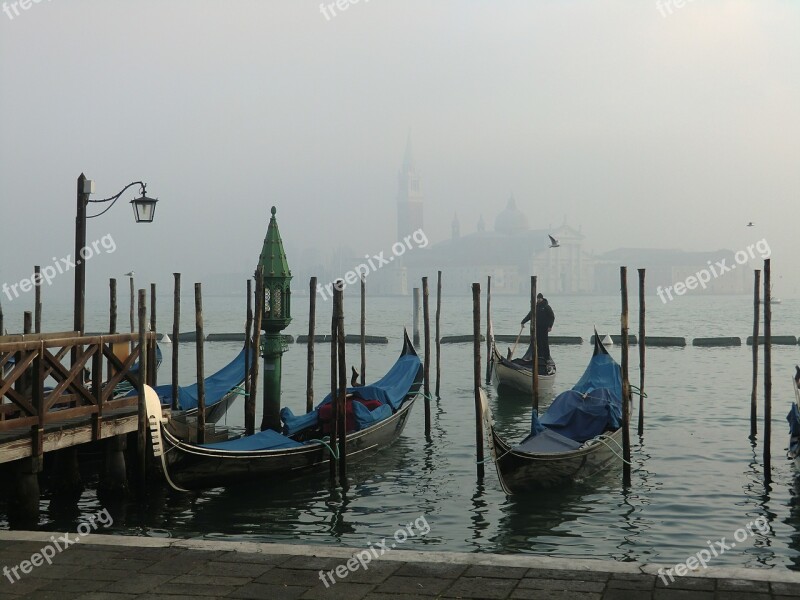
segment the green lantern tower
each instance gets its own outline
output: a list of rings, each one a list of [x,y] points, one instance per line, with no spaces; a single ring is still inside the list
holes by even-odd
[[[290,282],[292,278],[284,250],[276,219],[276,209],[273,205],[271,209],[271,217],[258,265],[262,272],[264,296],[264,310],[262,316],[262,328],[264,332],[264,338],[261,350],[264,362],[264,397],[261,430],[270,429],[280,431],[281,381],[282,354],[287,350],[287,345],[281,332],[291,323],[291,299]],[[255,271],[257,278],[259,270]]]

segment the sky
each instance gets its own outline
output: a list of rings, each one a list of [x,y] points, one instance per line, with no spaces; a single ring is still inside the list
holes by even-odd
[[[482,214],[490,228],[512,192],[533,229],[568,223],[585,234],[584,249],[598,253],[621,247],[677,248],[691,251],[738,250],[766,238],[772,251],[773,277],[786,275],[780,296],[800,295],[789,273],[800,250],[796,213],[800,189],[800,4],[794,0],[585,0],[360,0],[339,0],[346,10],[304,0],[42,0],[22,6],[6,0],[0,13],[0,282],[19,282],[37,265],[52,264],[73,252],[76,178],[83,172],[96,183],[96,200],[114,195],[128,183],[142,179],[159,202],[154,224],[136,225],[128,204],[137,189],[130,190],[107,214],[88,222],[88,242],[112,236],[115,250],[96,255],[87,267],[88,294],[104,291],[107,279],[134,270],[140,280],[170,286],[173,272],[183,272],[185,283],[230,273],[252,274],[274,204],[290,265],[299,265],[311,247],[325,256],[344,244],[358,256],[387,249],[395,242],[397,177],[410,130],[425,204],[425,232],[432,243],[449,238],[452,216],[458,212],[462,235],[474,231]],[[73,278],[62,275],[51,293],[70,294]]]

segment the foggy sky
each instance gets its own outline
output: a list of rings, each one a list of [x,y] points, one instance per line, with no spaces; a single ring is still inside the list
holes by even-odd
[[[170,284],[172,271],[183,271],[186,283],[219,273],[251,273],[257,260],[273,203],[291,266],[298,265],[303,248],[316,247],[324,253],[343,243],[359,256],[388,249],[394,241],[397,180],[409,127],[425,202],[425,230],[432,243],[448,238],[454,212],[459,214],[462,235],[474,231],[481,214],[490,229],[511,192],[534,229],[568,223],[583,230],[587,252],[623,247],[680,248],[695,251],[740,248],[766,237],[773,253],[773,276],[786,275],[777,294],[785,297],[800,294],[791,272],[799,252],[797,211],[800,181],[800,5],[796,2],[691,0],[664,17],[654,1],[521,1],[362,0],[327,20],[316,2],[301,0],[42,0],[12,19],[0,12],[0,281],[16,282],[38,265],[73,252],[76,178],[82,172],[96,181],[96,199],[113,195],[132,180],[146,180],[149,195],[160,198],[154,225],[135,225],[128,202],[136,195],[130,190],[108,214],[89,222],[88,241],[111,234],[118,249],[111,255],[93,258],[88,268],[89,291],[101,289],[108,277],[135,270],[138,280]],[[71,291],[72,277],[63,277],[53,290]]]

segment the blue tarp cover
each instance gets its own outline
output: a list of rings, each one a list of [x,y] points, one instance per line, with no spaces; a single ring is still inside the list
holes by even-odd
[[[301,443],[286,437],[275,431],[271,430],[265,430],[250,436],[246,436],[241,438],[224,442],[201,445],[206,448],[233,451],[248,451],[267,450],[300,447]]]
[[[800,411],[795,403],[790,410],[787,416],[787,420],[790,426],[790,444],[789,451],[793,454],[797,453],[800,445]]]
[[[421,363],[419,357],[414,354],[408,354],[400,357],[386,374],[380,380],[368,386],[347,388],[347,392],[357,398],[368,400],[378,400],[384,405],[391,407],[391,412],[383,411],[374,415],[382,419],[388,417],[399,408],[417,376]],[[287,435],[292,435],[318,423],[318,408],[332,401],[329,393],[311,413],[295,416],[288,407],[283,408],[280,414],[285,426],[283,431]]]
[[[622,388],[620,367],[609,354],[598,354],[593,356],[582,377],[572,389],[559,395],[540,419],[533,413],[531,435],[527,440],[539,436],[546,430],[555,432],[562,436],[581,443],[598,435],[608,429],[617,429],[621,423],[621,406]]]
[[[205,379],[205,404],[207,408],[219,402],[234,388],[242,384],[244,380],[245,364],[245,352],[244,347],[237,357],[215,374]],[[178,386],[178,406],[180,410],[189,410],[197,407],[198,401],[197,383],[187,386]],[[163,405],[172,404],[172,385],[159,385],[155,389]]]

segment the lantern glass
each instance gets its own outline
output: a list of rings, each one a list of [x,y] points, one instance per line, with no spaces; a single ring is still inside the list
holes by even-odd
[[[142,196],[131,201],[130,204],[132,205],[135,217],[137,223],[153,223],[157,199],[151,199],[142,194]]]

